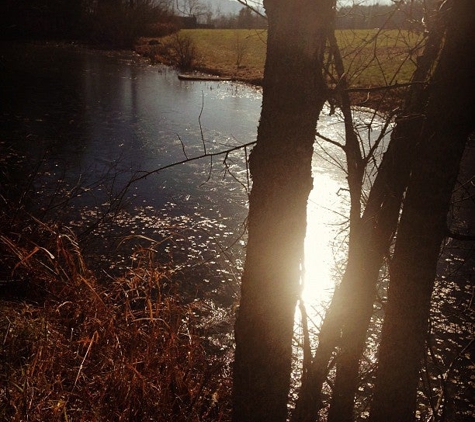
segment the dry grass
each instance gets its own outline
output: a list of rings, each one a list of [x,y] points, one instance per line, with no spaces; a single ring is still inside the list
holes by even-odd
[[[341,30],[336,33],[338,42],[345,65],[350,86],[357,87],[365,87],[384,86],[389,84],[409,82],[415,69],[416,58],[421,52],[423,39],[422,35],[407,31],[374,29],[372,30]]]
[[[340,48],[346,71],[346,77],[349,83],[349,88],[363,90],[350,93],[354,105],[369,107],[381,111],[389,111],[400,105],[405,92],[404,88],[388,90],[366,91],[367,88],[381,87],[409,82],[414,71],[417,58],[421,53],[424,39],[422,35],[407,31],[375,29],[371,30],[336,30],[337,41]],[[263,30],[230,30],[191,29],[178,32],[191,39],[196,49],[196,56],[193,62],[193,69],[207,73],[229,77],[236,80],[258,85],[262,84],[263,72],[265,60],[267,32]],[[137,52],[151,58],[152,62],[158,62],[173,66],[178,63],[172,49],[173,35],[152,41],[156,45],[149,45],[151,38],[141,38],[135,48]],[[334,83],[329,76],[329,84]],[[331,65],[329,72],[334,73]]]
[[[266,32],[261,30],[218,30],[201,29],[197,30],[181,30],[180,34],[192,39],[196,48],[196,57],[194,68],[200,71],[232,78],[249,83],[260,84],[262,80],[266,47]],[[159,44],[150,46],[150,38],[142,38],[135,48],[138,53],[150,57],[153,62],[158,62],[170,65],[175,65],[176,61],[171,52],[170,46],[173,42],[173,35],[158,40]]]
[[[375,30],[341,30],[336,32],[338,43],[341,49],[351,86],[360,86],[365,87],[383,85],[392,82],[404,83],[409,81],[415,66],[415,58],[420,52],[421,35],[406,31],[373,29]],[[265,58],[267,33],[263,30],[223,30],[195,29],[179,31],[182,34],[188,36],[194,41],[197,51],[197,57],[196,68],[199,69],[249,82],[258,82],[262,80]],[[169,64],[173,64],[173,58],[168,57],[167,47],[172,41],[173,35],[159,39],[158,47],[148,46],[149,39],[141,39],[136,47],[137,51],[153,56],[155,60]]]
[[[3,277],[24,285],[24,300],[13,299],[1,301],[0,338],[0,420],[12,421],[228,421],[230,381],[228,358],[208,340],[205,324],[198,318],[208,311],[200,301],[187,303],[175,292],[170,270],[154,264],[153,249],[137,251],[134,264],[123,277],[100,284],[84,263],[74,236],[68,229],[49,226],[23,215],[14,222],[3,214],[3,227],[8,227],[0,236],[1,263],[4,269]]]
[[[244,30],[187,30],[189,35],[193,37],[198,51],[197,64],[202,70],[233,77],[248,82],[261,82],[263,73],[266,49],[266,40],[267,36],[266,31],[260,30]]]

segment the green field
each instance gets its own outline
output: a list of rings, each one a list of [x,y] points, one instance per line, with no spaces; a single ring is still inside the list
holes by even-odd
[[[416,57],[421,53],[422,37],[409,31],[389,30],[347,30],[337,31],[337,38],[351,85],[358,86],[377,86],[397,83],[404,83],[409,81],[415,68]]]
[[[383,85],[397,82],[401,83],[408,82],[413,71],[415,58],[420,52],[421,37],[408,31],[388,30],[347,30],[337,31],[337,39],[341,49],[350,85],[363,87]],[[191,37],[196,47],[196,55],[195,66],[199,69],[226,76],[231,76],[244,81],[256,82],[262,78],[266,47],[266,30],[228,30],[194,29],[192,30],[182,30],[180,34]],[[171,42],[172,36],[162,40],[163,43]]]

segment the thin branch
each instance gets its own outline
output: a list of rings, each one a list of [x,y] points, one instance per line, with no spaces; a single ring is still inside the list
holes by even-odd
[[[340,147],[344,152],[345,148],[345,145],[342,144],[327,137],[318,132],[317,131],[316,136],[334,145]]]
[[[228,154],[234,151],[256,145],[256,140],[242,145],[236,146],[226,150],[213,153],[206,153],[179,161],[168,164],[153,170],[149,171],[137,172],[143,174],[134,178],[132,178],[128,184],[128,188],[132,184],[143,179],[144,179],[153,174],[155,174],[167,169],[172,168],[179,165],[210,157],[215,157]]]
[[[183,142],[180,136],[179,135],[178,133],[177,136],[179,141],[180,141],[182,148],[184,156],[188,159],[189,158],[186,152],[184,143]]]
[[[243,190],[244,189],[247,193],[248,191],[249,186],[247,186],[240,180],[238,178],[231,170],[229,165],[228,160],[229,154],[226,154],[224,159],[223,160],[223,164],[225,168],[224,172],[223,179],[225,178],[226,174],[229,174],[238,184],[242,186]]]
[[[203,149],[205,154],[207,153],[205,140],[202,126],[201,119],[204,108],[204,93],[202,90],[202,99],[200,112],[198,118],[199,125],[202,143],[203,145]]]
[[[369,161],[369,160],[373,158],[375,152],[384,138],[388,133],[388,128],[392,121],[392,118],[396,115],[399,110],[397,108],[391,111],[391,112],[385,121],[385,122],[382,129],[381,128],[380,134],[374,143],[371,147],[367,155],[363,159],[364,164],[366,167]]]
[[[213,167],[213,156],[211,156],[210,159],[210,163],[209,168],[208,175],[206,179],[201,185],[203,185],[208,182],[210,181],[212,175]]]
[[[413,82],[403,83],[399,83],[397,82],[391,85],[387,85],[367,88],[360,87],[350,88],[345,89],[345,92],[369,92],[384,91],[388,90],[401,88],[405,87],[409,87],[415,85],[428,85],[428,83],[427,82],[415,81]]]
[[[200,134],[204,152],[205,156],[207,154],[206,143],[203,130],[201,119],[204,108],[204,93],[202,90],[201,95],[202,93],[201,100],[201,107],[200,112],[198,117],[198,121],[200,130]],[[210,163],[208,175],[207,179],[203,183],[203,184],[208,182],[211,179],[213,167],[213,156],[210,156]]]
[[[342,162],[338,160],[335,154],[328,151],[323,144],[324,143],[317,142],[316,144],[322,152],[315,151],[315,155],[316,153],[321,159],[325,160],[325,162],[329,163],[335,166],[339,169],[345,174],[347,174],[347,170],[346,166]]]
[[[267,16],[263,13],[256,8],[258,7],[253,6],[248,3],[248,0],[238,0],[236,1],[249,9],[261,17],[267,20]]]

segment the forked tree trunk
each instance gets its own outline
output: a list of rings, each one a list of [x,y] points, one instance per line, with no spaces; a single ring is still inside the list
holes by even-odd
[[[420,119],[411,115],[400,120],[397,127],[393,133],[390,145],[385,155],[369,197],[368,202],[351,244],[348,262],[343,279],[332,301],[320,331],[319,341],[311,367],[303,381],[292,422],[311,422],[316,421],[320,404],[322,387],[328,373],[329,363],[336,348],[340,346],[342,354],[338,358],[338,380],[335,386],[330,415],[335,420],[352,420],[354,397],[358,382],[358,370],[367,330],[372,313],[379,272],[390,245],[397,226],[399,211],[411,167],[412,135],[422,127]]]
[[[434,62],[438,56],[441,42],[440,35],[435,32],[430,34],[424,54],[412,79],[415,83],[409,90],[404,109],[398,118],[396,127],[392,134],[390,144],[385,154],[368,198],[362,217],[354,211],[350,220],[351,232],[347,267],[341,283],[335,294],[320,331],[318,345],[311,367],[305,372],[298,402],[292,418],[293,422],[310,422],[316,421],[320,404],[322,387],[327,375],[330,360],[337,347],[341,348],[337,366],[337,378],[334,388],[329,418],[334,421],[353,420],[354,400],[359,381],[358,370],[372,313],[379,273],[384,259],[388,254],[390,245],[396,230],[402,201],[411,169],[414,149],[414,136],[420,132],[423,124],[422,114],[427,96],[423,83],[428,77]],[[361,186],[356,178],[348,179],[357,181],[349,186],[354,196],[361,194]],[[353,154],[347,154],[348,166],[361,166],[361,162],[350,162]],[[346,112],[345,117],[351,116],[351,112]]]
[[[334,0],[265,0],[264,4],[268,19],[267,55],[264,76],[262,109],[257,142],[250,159],[250,167],[253,180],[248,221],[249,233],[245,266],[242,279],[241,300],[235,327],[236,347],[233,380],[233,421],[282,422],[287,419],[287,404],[290,382],[292,342],[295,308],[300,289],[301,264],[306,226],[307,199],[312,187],[311,165],[317,120],[326,98],[326,86],[322,70],[322,62],[327,31],[333,9]]]
[[[346,290],[346,299],[343,304],[347,315],[342,322],[341,337],[339,344],[340,352],[337,363],[336,376],[328,422],[352,421],[354,417],[354,402],[360,380],[359,370],[369,326],[372,315],[379,273],[385,256],[389,255],[389,248],[397,227],[403,195],[406,189],[412,167],[415,148],[415,139],[422,130],[424,123],[424,115],[428,92],[426,84],[438,59],[443,41],[444,22],[440,16],[434,22],[425,46],[423,55],[418,58],[418,66],[412,77],[412,85],[407,94],[404,108],[397,119],[388,150],[378,171],[378,175],[370,192],[361,223],[355,225],[355,241],[351,244],[347,267],[341,288]]]
[[[370,422],[413,422],[416,403],[416,394],[428,325],[429,310],[440,246],[445,234],[447,213],[454,184],[458,173],[460,162],[468,136],[475,128],[475,103],[473,95],[475,91],[475,11],[473,0],[453,0],[446,2],[447,24],[445,43],[434,75],[432,88],[426,108],[424,127],[416,155],[418,161],[412,173],[404,204],[394,255],[390,270],[390,286],[379,356],[379,365],[370,417]]]

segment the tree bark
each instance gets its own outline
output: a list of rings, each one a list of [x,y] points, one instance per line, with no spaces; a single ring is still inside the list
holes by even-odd
[[[424,125],[416,155],[418,161],[412,172],[405,200],[393,259],[390,270],[390,286],[379,354],[379,364],[370,418],[370,422],[402,422],[414,420],[417,388],[427,329],[431,297],[441,243],[444,237],[449,203],[466,141],[475,124],[474,83],[475,66],[473,58],[475,54],[475,10],[472,0],[453,0],[445,3],[447,18],[447,27],[444,46],[435,72],[424,118]]]
[[[392,136],[390,145],[385,155],[372,188],[362,218],[357,222],[349,249],[348,263],[341,283],[335,294],[321,327],[318,344],[311,367],[303,381],[292,422],[309,422],[317,420],[320,404],[322,387],[328,373],[329,363],[336,348],[340,347],[337,369],[338,378],[335,387],[331,407],[331,417],[335,420],[352,420],[354,399],[358,381],[358,370],[367,330],[373,310],[377,281],[384,258],[388,255],[390,245],[397,227],[399,213],[411,168],[411,157],[413,149],[412,135],[420,130],[422,121],[413,109],[407,109],[408,114],[401,118]]]
[[[326,98],[326,86],[322,70],[322,63],[328,24],[333,12],[333,0],[266,0],[264,4],[268,18],[267,56],[264,74],[262,111],[256,146],[251,154],[250,167],[253,180],[248,221],[249,236],[241,290],[241,301],[235,327],[236,346],[233,379],[233,421],[277,422],[286,420],[291,367],[291,345],[293,333],[295,307],[300,291],[300,276],[306,225],[307,198],[312,186],[311,163],[318,116]]]
[[[380,268],[389,251],[397,226],[403,197],[411,171],[415,145],[414,140],[422,129],[423,117],[427,94],[424,83],[429,77],[434,63],[438,56],[441,43],[441,35],[436,31],[429,34],[424,54],[419,60],[417,69],[412,78],[413,84],[408,92],[404,108],[397,119],[397,124],[391,136],[391,142],[385,154],[370,192],[363,215],[359,216],[358,206],[356,199],[352,199],[352,212],[350,218],[350,237],[348,263],[341,283],[335,294],[320,331],[318,345],[311,367],[305,372],[296,408],[293,415],[293,422],[308,422],[317,420],[320,404],[322,387],[327,375],[330,360],[338,346],[340,351],[337,360],[337,373],[329,416],[329,420],[336,421],[353,420],[354,400],[359,380],[359,364],[363,352],[368,328],[372,314]],[[357,169],[363,166],[361,155],[357,152],[347,153],[348,167],[354,168],[353,177],[349,177],[349,186],[353,198],[360,198],[362,173],[357,176]],[[342,92],[342,106],[347,123],[352,123],[347,96]],[[346,148],[360,148],[353,142],[347,142]],[[352,136],[352,128],[347,128],[347,135]],[[338,71],[342,76],[345,71]]]

